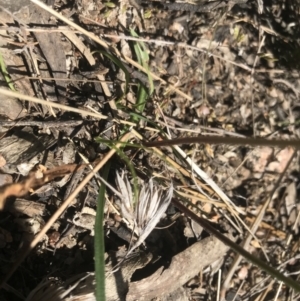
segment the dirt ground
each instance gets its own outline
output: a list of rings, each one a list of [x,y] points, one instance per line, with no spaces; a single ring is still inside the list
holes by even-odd
[[[205,1],[69,0],[51,0],[46,3],[51,10],[47,10],[30,1],[0,0],[0,98],[0,279],[6,279],[0,292],[0,300],[94,300],[94,228],[103,226],[95,224],[99,186],[103,180],[98,173],[81,188],[80,183],[107,157],[110,165],[107,181],[111,187],[106,189],[103,225],[107,274],[107,300],[217,300],[299,300],[298,293],[239,256],[174,206],[177,199],[219,231],[263,261],[299,282],[299,220],[300,204],[298,200],[300,166],[298,153],[291,147],[232,145],[229,138],[255,137],[286,140],[298,139],[300,134],[300,77],[299,0],[263,1]],[[190,143],[146,149],[143,141],[200,136],[228,137],[228,143]],[[142,244],[131,250],[153,219],[149,212],[157,210],[164,208]],[[29,246],[44,226],[49,227],[28,253]],[[117,142],[129,133],[132,145],[117,146]],[[143,198],[151,200],[153,205],[133,205],[135,192],[140,204]],[[70,202],[62,213],[51,222],[52,217],[68,198]],[[122,260],[118,273],[108,272]],[[69,294],[65,291],[73,285],[77,286]],[[22,95],[7,94],[13,89]],[[79,191],[73,198],[72,193],[77,187]]]

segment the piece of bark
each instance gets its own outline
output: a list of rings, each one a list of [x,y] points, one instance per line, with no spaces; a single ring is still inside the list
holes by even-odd
[[[140,253],[130,258],[125,260],[120,269],[116,273],[111,273],[111,268],[115,265],[112,262],[106,266],[107,270],[106,275],[106,301],[145,300],[149,301],[155,298],[162,301],[180,300],[187,301],[187,291],[181,288],[186,282],[202,270],[206,266],[211,264],[218,259],[223,258],[229,248],[226,246],[215,237],[209,237],[194,244],[173,258],[170,266],[165,271],[161,267],[152,275],[140,281],[130,283],[131,277],[135,270],[141,268],[147,264],[151,258],[151,254]],[[96,301],[95,294],[95,273],[86,273],[78,276],[63,285],[55,287],[50,282],[48,287],[42,286],[40,291],[36,288],[25,301],[49,300],[50,295],[52,297],[51,301]],[[69,296],[67,296],[66,291],[69,287],[73,287],[73,290],[69,290]]]
[[[62,43],[60,33],[54,32],[33,32],[45,57],[50,67],[53,77],[60,79],[66,78],[67,73],[66,66],[66,57],[64,52],[64,48]],[[30,17],[30,23],[34,23],[43,26],[44,24],[56,26],[56,23],[53,19],[51,14],[36,5],[30,5],[29,7],[31,16]],[[66,85],[67,83],[63,81],[56,81],[56,84],[58,95],[65,96]],[[51,81],[42,80],[45,86],[50,86],[52,85]],[[45,72],[45,69],[39,68],[41,73]],[[40,75],[46,77],[47,73]],[[51,96],[54,97],[54,95]]]
[[[5,116],[13,120],[19,117],[24,117],[25,115],[25,110],[24,110],[22,105],[18,99],[11,97],[5,96],[2,94],[0,94],[0,104],[1,102],[0,111],[0,115]],[[7,90],[9,90],[9,89],[5,87],[0,87]],[[1,81],[1,77],[0,79]]]
[[[198,273],[205,267],[224,256],[229,248],[216,238],[214,237],[209,237],[196,243],[174,257],[169,267],[165,270],[162,268],[158,269],[154,274],[147,278],[130,284],[128,293],[125,301],[140,300],[138,301],[146,300],[150,300],[155,297],[158,297],[169,294],[183,285],[190,279]]]
[[[32,133],[32,129],[28,128],[24,128],[24,129],[16,131],[13,135],[9,137],[5,137],[0,140],[0,154],[3,156],[7,163],[1,170],[8,173],[15,172],[17,164],[26,162],[38,154],[42,152],[53,145],[56,141],[55,137],[48,135],[42,135],[36,136]]]
[[[41,300],[62,301],[96,301],[95,292],[95,274],[94,272],[77,275],[68,280],[63,286],[57,286],[55,287],[53,282],[49,281],[47,287],[43,281],[36,289],[35,288],[27,298],[26,301],[37,301]],[[152,256],[150,253],[140,252],[141,253],[135,254],[123,262],[120,269],[113,273],[111,272],[115,264],[112,260],[106,266],[106,278],[105,282],[106,296],[106,301],[118,301],[125,300],[128,289],[129,282],[133,273],[138,269],[143,267],[151,260]],[[70,295],[66,294],[67,289]],[[73,289],[69,290],[71,286]]]
[[[155,301],[190,301],[188,289],[183,287],[181,287],[171,293],[160,298],[155,298]]]
[[[43,216],[44,216],[45,212],[45,204],[27,200],[25,199],[17,198],[13,203],[11,202],[8,209],[10,212],[16,216],[26,215],[30,217]]]
[[[15,53],[5,45],[4,47],[0,47],[0,52],[3,58],[3,60],[6,66],[7,72],[16,90],[27,95],[32,94],[32,91],[30,82],[28,79],[22,78],[26,72],[26,68],[20,56]],[[0,110],[0,114],[6,116],[12,120],[26,116],[26,111],[23,107],[23,105],[18,99],[11,97],[0,95],[0,99],[1,105]],[[4,82],[5,82],[2,75],[0,75],[0,79],[3,80],[3,84],[1,84],[1,87],[9,90]],[[5,39],[2,40],[5,41]]]
[[[107,271],[106,272],[106,279],[105,283],[106,289],[106,301],[119,301],[123,300],[125,301],[128,290],[129,283],[132,276],[134,272],[138,269],[140,269],[150,262],[152,258],[152,254],[148,253],[140,252],[137,257],[135,254],[129,258],[125,260],[120,269],[111,274],[111,272],[116,264],[116,262],[111,261],[110,265],[106,267]]]
[[[33,32],[36,38],[50,68],[52,76],[55,78],[61,79],[66,78],[67,74],[66,65],[66,59],[63,45],[60,34],[56,32],[52,32]],[[22,7],[16,6],[7,6],[7,9],[13,14],[17,21],[26,24],[33,24],[36,26],[45,27],[45,25],[52,25],[56,28],[56,23],[51,14],[31,2],[26,0]],[[55,96],[55,93],[53,89],[53,81],[44,80],[43,84],[46,88],[48,96],[52,101]],[[56,82],[56,86],[59,96],[64,97],[66,88],[67,82],[60,80]],[[48,65],[40,63],[40,71],[42,77],[49,77],[49,72],[46,70]]]

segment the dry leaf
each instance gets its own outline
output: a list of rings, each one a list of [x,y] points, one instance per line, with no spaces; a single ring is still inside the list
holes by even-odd
[[[291,157],[293,154],[293,148],[289,147],[286,147],[286,148],[279,151],[276,155],[277,162],[272,162],[268,165],[267,170],[272,172],[281,173],[282,173]]]
[[[247,266],[243,266],[239,271],[238,274],[238,278],[241,280],[243,280],[247,278],[248,274],[248,268]]]
[[[0,168],[1,168],[6,165],[6,161],[2,155],[0,153]]]
[[[291,215],[290,214],[295,205],[296,201],[296,194],[297,194],[295,182],[292,182],[291,184],[287,186],[285,193],[285,202],[287,213],[287,215]]]
[[[257,249],[260,249],[261,247],[257,240],[252,240],[251,243],[252,246]]]
[[[41,227],[41,223],[35,218],[16,218],[14,221],[21,227],[22,231],[35,234],[39,232]]]
[[[214,152],[210,144],[205,144],[205,149],[208,155],[212,158],[214,158]]]
[[[269,147],[258,147],[253,151],[252,155],[248,160],[248,162],[250,162],[252,166],[252,171],[256,173],[261,173],[265,172],[266,166],[269,161],[271,156],[273,153],[273,149]]]

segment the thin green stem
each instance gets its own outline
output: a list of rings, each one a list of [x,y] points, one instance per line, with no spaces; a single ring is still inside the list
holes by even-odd
[[[105,288],[105,269],[104,256],[105,250],[104,241],[103,220],[105,200],[105,195],[106,185],[102,182],[101,185],[98,196],[97,207],[97,211],[95,225],[95,269],[96,291],[96,301],[106,301]],[[106,181],[107,180],[110,167],[110,161],[105,165],[102,176]]]

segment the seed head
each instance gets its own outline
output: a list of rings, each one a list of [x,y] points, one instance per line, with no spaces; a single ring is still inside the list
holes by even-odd
[[[142,244],[147,237],[158,223],[170,204],[173,194],[173,187],[172,182],[167,192],[166,192],[151,178],[149,182],[144,184],[138,195],[138,201],[136,205],[134,205],[133,198],[132,189],[127,177],[122,173],[121,177],[117,172],[117,185],[123,196],[121,204],[121,210],[123,217],[127,219],[133,228],[138,237],[137,241],[129,248],[128,254],[130,253],[141,244]]]

